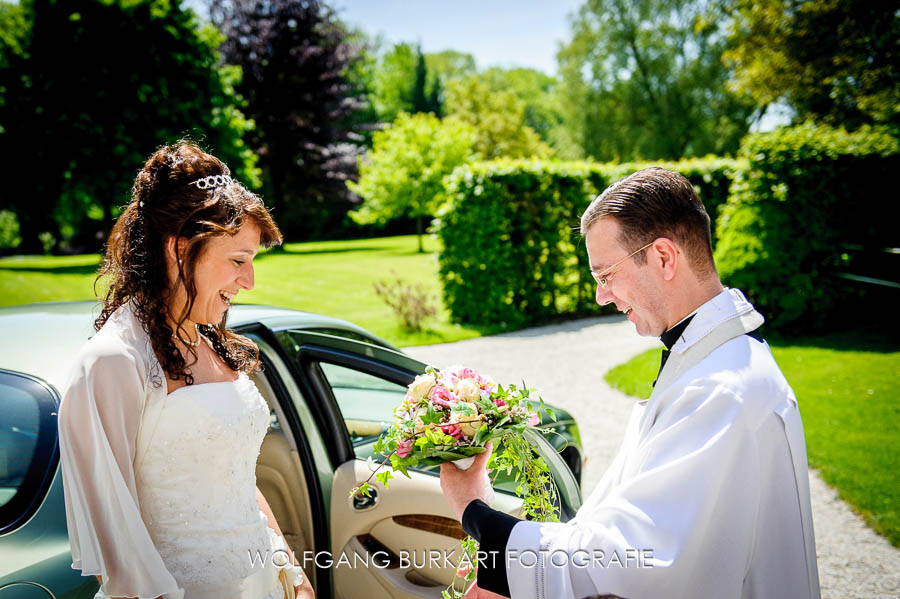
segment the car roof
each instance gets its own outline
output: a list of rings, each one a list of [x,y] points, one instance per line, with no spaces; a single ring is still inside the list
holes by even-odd
[[[0,308],[0,368],[24,373],[39,377],[62,391],[74,358],[81,347],[95,332],[93,324],[102,307],[95,301],[38,303]],[[393,349],[391,345],[357,325],[338,319],[311,313],[271,306],[235,304],[229,309],[228,325],[231,329],[258,322],[275,331],[289,328],[338,331],[363,337],[378,345]]]

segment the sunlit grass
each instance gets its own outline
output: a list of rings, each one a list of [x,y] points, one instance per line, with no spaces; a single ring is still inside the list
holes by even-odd
[[[488,331],[454,325],[449,322],[449,314],[443,305],[438,275],[437,240],[425,237],[425,253],[418,253],[415,235],[373,239],[285,244],[283,250],[267,252],[255,259],[255,289],[239,293],[236,302],[269,304],[328,315],[351,321],[400,346],[448,342],[476,336]],[[0,259],[0,306],[37,302],[93,299],[94,274],[101,258],[97,254],[65,257],[21,256]],[[373,282],[392,277],[392,271],[408,282],[418,283],[431,295],[438,310],[438,317],[425,323],[425,331],[409,332],[402,329],[392,311],[374,292]]]

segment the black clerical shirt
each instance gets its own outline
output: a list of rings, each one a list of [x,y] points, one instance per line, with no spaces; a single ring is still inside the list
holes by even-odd
[[[681,336],[695,315],[692,314],[684,319],[661,335],[660,339],[665,348],[662,352],[659,370],[656,378],[652,384],[654,387],[670,354],[671,349]]]

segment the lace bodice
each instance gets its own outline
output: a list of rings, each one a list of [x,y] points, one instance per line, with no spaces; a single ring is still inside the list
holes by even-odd
[[[255,465],[269,422],[269,410],[252,381],[242,372],[235,381],[200,384],[179,388],[169,394],[161,411],[145,455],[138,455],[135,475],[142,516],[166,566],[181,584],[213,584],[243,578],[253,573],[251,556],[270,549],[266,521],[258,507],[255,491]]]

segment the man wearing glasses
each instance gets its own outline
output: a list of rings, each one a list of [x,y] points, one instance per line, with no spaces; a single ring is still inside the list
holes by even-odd
[[[478,585],[470,595],[490,596],[494,592],[514,598],[577,598],[607,594],[623,597],[819,598],[819,590],[809,493],[805,441],[796,398],[757,330],[764,320],[739,290],[722,287],[711,251],[709,217],[690,183],[680,174],[653,167],[638,172],[614,184],[591,203],[581,220],[599,305],[614,304],[636,328],[637,334],[659,336],[666,348],[650,399],[635,404],[618,456],[571,522],[552,524],[522,521],[487,507],[483,471],[486,452],[465,472],[448,463],[442,466],[441,481],[447,501],[484,552],[496,552],[502,559],[484,561],[478,569]]]

